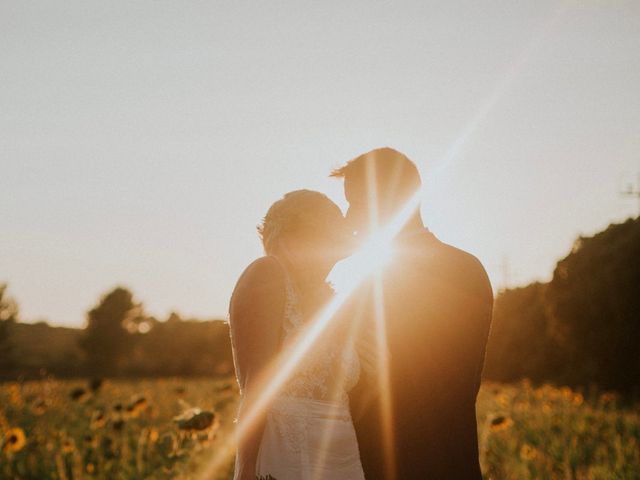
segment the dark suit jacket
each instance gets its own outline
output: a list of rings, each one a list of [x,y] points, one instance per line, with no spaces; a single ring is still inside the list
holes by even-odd
[[[492,314],[493,296],[488,277],[480,262],[470,254],[441,242],[425,228],[417,231],[403,233],[398,242],[398,251],[391,265],[383,273],[384,310],[388,345],[390,356],[389,366],[392,434],[388,439],[392,450],[385,452],[384,444],[383,395],[371,396],[371,390],[376,390],[375,381],[364,375],[349,397],[366,479],[408,479],[482,479],[479,463],[475,406]],[[357,294],[367,307],[361,324],[363,329],[371,328],[373,303],[371,288],[365,288]],[[390,452],[396,461],[390,463]]]

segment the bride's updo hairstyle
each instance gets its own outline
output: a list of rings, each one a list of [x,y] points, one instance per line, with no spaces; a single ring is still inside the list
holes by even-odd
[[[342,214],[338,206],[322,193],[315,191],[303,189],[287,193],[270,207],[262,222],[257,229],[263,244],[264,250],[267,255],[279,255],[281,248],[281,240],[288,237],[317,244],[322,242],[327,247],[340,247],[340,243],[346,240],[346,230]]]

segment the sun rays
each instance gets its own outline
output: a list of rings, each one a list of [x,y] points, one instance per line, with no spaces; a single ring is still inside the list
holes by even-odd
[[[531,37],[524,47],[508,66],[506,70],[489,94],[480,104],[478,108],[456,137],[436,164],[432,174],[437,174],[447,169],[456,157],[458,157],[465,145],[486,119],[498,103],[505,95],[518,76],[522,73],[534,54],[549,37],[553,29],[568,13],[575,2],[571,0],[565,0],[560,2]]]
[[[368,278],[372,280],[373,292],[373,318],[375,337],[377,385],[380,396],[380,417],[382,422],[388,479],[393,477],[394,463],[392,443],[393,435],[392,402],[386,341],[386,322],[384,316],[384,299],[381,272],[393,256],[394,239],[419,209],[423,193],[422,189],[417,189],[388,222],[380,226],[375,172],[371,168],[367,172],[367,195],[370,237],[353,255],[339,263],[327,278],[335,286],[336,294],[328,304],[311,320],[295,343],[281,353],[266,370],[264,382],[259,395],[243,415],[237,426],[233,442],[221,447],[203,472],[202,478],[208,478],[220,468],[226,465],[233,452],[232,446],[242,439],[263,414],[271,401],[281,390],[305,355],[315,346],[323,334],[336,318],[336,314],[363,282]],[[543,28],[541,33],[535,37],[512,65],[508,72],[451,145],[436,167],[436,172],[447,168],[508,88],[550,28],[567,10],[562,8]]]
[[[224,468],[233,454],[233,447],[250,431],[252,426],[259,420],[273,399],[281,390],[305,355],[313,348],[336,318],[338,313],[350,297],[367,278],[375,277],[379,279],[379,273],[392,257],[394,239],[415,213],[420,203],[421,191],[417,190],[409,199],[390,222],[373,232],[363,246],[353,255],[340,263],[338,270],[342,271],[336,293],[329,303],[315,316],[292,344],[276,358],[264,373],[260,393],[243,413],[242,417],[239,421],[234,436],[221,447],[202,472],[201,478],[211,478],[220,468]],[[375,315],[375,334],[378,351],[378,386],[382,391],[382,405],[389,411],[383,415],[386,430],[390,430],[390,404],[388,370],[386,359],[385,335],[381,283],[375,279],[376,288]]]
[[[281,390],[305,355],[314,347],[350,297],[367,279],[371,279],[373,290],[373,322],[375,342],[377,387],[380,395],[380,417],[382,424],[388,478],[393,478],[394,471],[392,401],[387,350],[385,310],[381,270],[391,261],[394,254],[394,240],[419,209],[423,193],[422,189],[417,189],[388,222],[381,226],[378,208],[377,181],[373,168],[367,171],[367,195],[370,236],[354,254],[336,265],[328,277],[337,292],[331,300],[308,324],[296,341],[280,354],[266,370],[260,393],[243,415],[237,426],[234,439],[221,447],[203,471],[202,478],[209,478],[221,468],[226,466],[233,453],[233,446],[246,435],[263,414],[273,399]],[[464,128],[452,143],[436,166],[435,173],[447,168],[505,93],[554,24],[566,14],[567,8],[561,8],[544,24],[542,29],[529,43]]]

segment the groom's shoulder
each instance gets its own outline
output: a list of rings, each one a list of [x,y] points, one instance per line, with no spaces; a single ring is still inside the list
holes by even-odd
[[[450,262],[453,261],[470,267],[474,269],[480,269],[485,270],[478,258],[472,254],[460,248],[442,241],[434,234],[430,231],[425,231],[422,237],[424,249],[424,252],[429,252],[431,257],[435,258],[444,259]]]
[[[448,258],[460,264],[460,266],[470,270],[472,272],[485,272],[484,267],[479,259],[475,255],[460,248],[443,242],[439,242],[447,253]]]
[[[462,277],[488,292],[492,292],[490,281],[487,273],[481,261],[475,255],[460,248],[446,243],[438,239],[432,235],[430,241],[432,248],[437,251],[436,256],[439,263],[442,263],[443,268],[447,268],[453,272],[458,276]]]

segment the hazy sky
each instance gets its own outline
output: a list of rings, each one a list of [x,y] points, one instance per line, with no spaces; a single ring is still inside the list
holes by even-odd
[[[129,287],[150,312],[163,319],[170,310],[203,318],[225,316],[230,292],[241,270],[262,251],[254,229],[270,204],[286,191],[306,187],[325,191],[344,208],[340,182],[326,178],[330,170],[365,150],[386,145],[402,150],[419,165],[426,186],[425,221],[439,238],[476,254],[484,263],[496,288],[503,286],[502,262],[509,258],[511,285],[549,279],[556,261],[567,253],[577,234],[589,234],[638,212],[637,202],[617,195],[624,182],[640,171],[640,1],[493,1],[400,2],[86,1],[0,1],[0,215],[0,281],[9,281],[9,292],[19,303],[23,319],[79,326],[102,294],[119,284]]]

